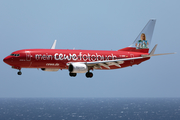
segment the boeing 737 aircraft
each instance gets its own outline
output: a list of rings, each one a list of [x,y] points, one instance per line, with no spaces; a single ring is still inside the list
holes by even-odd
[[[150,53],[148,53],[154,28],[156,21],[155,19],[150,19],[149,21],[144,28],[140,33],[132,44],[128,47],[114,51],[94,50],[77,50],[71,49],[73,50],[61,49],[55,49],[56,41],[56,39],[54,42],[51,48],[52,49],[25,49],[16,51],[10,54],[10,55],[3,59],[4,62],[9,65],[13,68],[19,70],[17,74],[20,75],[22,74],[21,69],[24,68],[41,68],[41,70],[46,71],[57,71],[60,69],[68,69],[70,77],[74,77],[79,73],[86,73],[86,77],[89,78],[93,77],[93,73],[89,71],[92,70],[96,69],[103,70],[117,69],[135,65],[137,65],[145,61],[150,59],[153,56],[172,54],[175,54],[173,53],[154,54],[157,46],[156,44]]]

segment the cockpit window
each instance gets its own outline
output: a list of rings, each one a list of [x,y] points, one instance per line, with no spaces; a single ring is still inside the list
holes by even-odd
[[[19,54],[10,54],[10,56],[20,57],[19,56],[21,55]]]

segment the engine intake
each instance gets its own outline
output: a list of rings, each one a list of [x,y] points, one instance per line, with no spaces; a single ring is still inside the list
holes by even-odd
[[[68,68],[69,72],[72,73],[86,73],[88,70],[88,68],[86,64],[82,63],[70,63],[69,67]]]

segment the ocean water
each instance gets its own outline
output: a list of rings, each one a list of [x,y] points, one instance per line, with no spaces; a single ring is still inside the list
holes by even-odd
[[[0,120],[180,120],[180,98],[0,98]]]

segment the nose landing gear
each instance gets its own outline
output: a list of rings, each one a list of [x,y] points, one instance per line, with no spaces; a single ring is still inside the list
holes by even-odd
[[[18,75],[22,75],[22,73],[20,69],[17,73]]]

